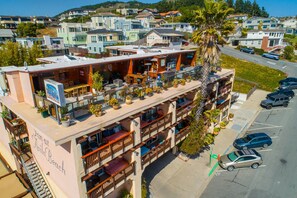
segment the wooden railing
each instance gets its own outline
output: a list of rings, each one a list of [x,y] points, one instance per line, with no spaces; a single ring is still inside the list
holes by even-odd
[[[231,91],[232,85],[232,83],[230,83],[226,85],[221,88],[219,88],[219,95],[223,95]]]
[[[223,103],[219,105],[218,104],[216,108],[221,110],[227,106],[229,105],[229,100],[227,100],[223,102]]]
[[[176,109],[176,116],[177,118],[182,117],[186,117],[188,115],[188,111],[189,113],[192,109],[193,100],[192,102],[191,100],[191,102],[183,106]]]
[[[7,130],[11,132],[10,133],[14,134],[14,136],[18,136],[22,134],[27,133],[27,129],[26,125],[24,121],[20,120],[20,123],[19,123],[15,125],[13,125],[10,121],[5,118],[3,118],[4,125]]]
[[[188,126],[182,129],[176,134],[175,135],[175,140],[176,142],[180,140],[187,135],[190,131],[190,127]]]
[[[9,143],[10,148],[13,154],[15,154],[15,155],[19,160],[22,154],[13,144],[14,143]]]
[[[152,159],[156,158],[154,157],[158,158],[164,154],[166,149],[169,148],[170,148],[171,144],[171,138],[170,138],[166,140],[165,141],[149,151],[149,152],[142,156],[142,166],[148,163],[151,163],[152,161]]]
[[[153,132],[157,132],[157,133],[163,130],[167,127],[165,126],[170,123],[171,126],[172,118],[172,113],[168,113],[170,114],[166,114],[166,115],[156,119],[157,120],[154,120],[148,124],[142,127],[141,128],[141,138],[146,137],[144,136],[149,135],[150,138]],[[161,128],[164,127],[163,129]]]
[[[115,153],[121,150],[125,151],[124,148],[134,143],[134,134],[133,136],[134,131],[130,131],[132,132],[127,132],[127,134],[123,136],[118,139],[111,141],[95,150],[81,157],[83,158],[85,170],[97,164],[103,160],[111,156]]]
[[[127,179],[130,175],[134,173],[135,169],[135,165],[133,162],[126,167],[115,173],[88,191],[87,194],[88,198],[97,198],[101,196],[104,197],[104,193],[111,189],[116,187],[116,185],[120,183],[122,181]]]

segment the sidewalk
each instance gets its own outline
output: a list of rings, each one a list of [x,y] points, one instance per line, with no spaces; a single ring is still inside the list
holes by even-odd
[[[186,162],[171,153],[167,153],[154,163],[149,166],[144,172],[144,176],[149,186],[150,198],[178,198],[182,197],[193,198],[197,198],[201,195],[211,179],[213,174],[208,176],[216,167],[216,160],[212,160],[212,166],[208,167],[209,161],[210,150],[202,152],[199,157],[195,159],[190,159]],[[256,90],[250,98],[239,107],[241,108],[232,111],[235,115],[233,121],[227,127],[227,128],[221,131],[215,140],[215,144],[211,146],[214,154],[219,154],[221,155],[228,152],[232,147],[233,140],[243,132],[256,117],[261,109],[259,106],[261,100],[265,98],[267,92],[259,90]]]

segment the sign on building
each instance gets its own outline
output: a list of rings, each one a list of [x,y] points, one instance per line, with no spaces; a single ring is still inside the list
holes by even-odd
[[[63,84],[50,79],[45,79],[44,81],[46,93],[46,96],[49,101],[51,101],[56,104],[62,107],[63,106],[67,105],[66,104],[64,92],[64,88]]]

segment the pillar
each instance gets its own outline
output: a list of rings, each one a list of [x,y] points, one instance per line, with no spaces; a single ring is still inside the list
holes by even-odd
[[[137,145],[141,143],[141,137],[140,122],[140,117],[136,117],[138,118],[134,118],[131,122],[131,131],[134,131],[134,145]]]
[[[181,54],[179,54],[178,57],[176,68],[177,71],[180,71],[181,61]]]
[[[141,158],[141,151],[140,147],[133,152],[132,153],[132,161],[134,161],[135,165],[135,173],[132,182],[132,191],[133,197],[137,197],[135,198],[141,197],[141,193],[142,175]]]

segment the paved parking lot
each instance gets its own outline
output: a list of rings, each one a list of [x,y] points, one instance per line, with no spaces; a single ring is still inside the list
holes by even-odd
[[[201,198],[211,198],[215,197],[220,198],[264,198],[268,197],[275,198],[292,198],[297,196],[297,173],[296,169],[297,161],[297,143],[296,145],[297,137],[297,104],[296,106],[297,97],[290,101],[288,108],[278,107],[273,108],[270,110],[263,109],[247,131],[247,133],[265,132],[272,138],[273,144],[267,148],[263,149],[255,149],[263,156],[263,164],[258,169],[244,168],[235,170],[231,172],[221,169],[217,170],[213,178],[201,196]]]

